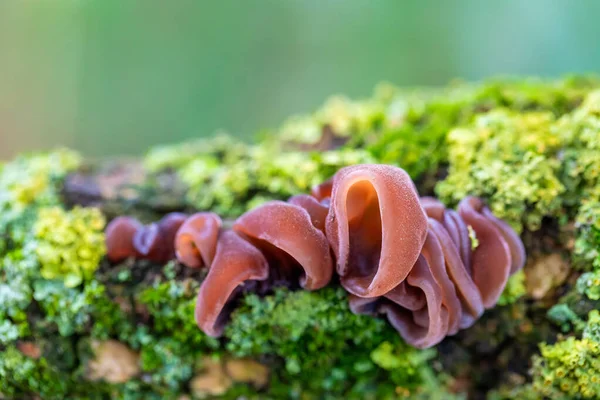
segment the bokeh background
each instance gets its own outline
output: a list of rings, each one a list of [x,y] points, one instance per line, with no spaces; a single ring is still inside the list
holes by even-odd
[[[18,151],[44,149],[62,145],[72,146],[90,156],[143,153],[150,145],[209,135],[222,128],[244,139],[260,129],[276,127],[290,114],[312,111],[331,94],[342,93],[355,97],[368,96],[376,83],[386,80],[400,85],[439,85],[455,78],[477,80],[496,75],[530,75],[553,76],[574,72],[595,72],[600,70],[600,0],[554,1],[541,0],[463,1],[296,0],[183,1],[4,0],[0,2],[0,159],[9,158]]]

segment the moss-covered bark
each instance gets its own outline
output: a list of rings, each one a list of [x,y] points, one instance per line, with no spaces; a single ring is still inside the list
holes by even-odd
[[[600,181],[600,82],[592,78],[572,77],[557,81],[517,80],[455,85],[439,89],[402,90],[382,85],[370,99],[355,101],[336,96],[313,114],[293,118],[252,145],[240,143],[227,136],[154,149],[142,160],[87,163],[71,151],[22,156],[0,168],[0,397],[11,398],[304,398],[432,398],[551,399],[600,397],[599,317],[600,294]],[[428,350],[410,349],[384,321],[350,313],[343,291],[335,284],[316,292],[301,292],[280,288],[268,293],[248,293],[242,298],[222,339],[208,338],[194,325],[195,294],[204,274],[172,262],[162,266],[132,259],[115,266],[104,259],[103,231],[106,220],[129,213],[148,223],[171,211],[214,210],[229,219],[268,199],[283,199],[309,190],[343,166],[371,162],[390,163],[408,170],[422,194],[437,193],[450,205],[468,193],[484,197],[495,212],[521,232],[529,255],[524,272],[513,276],[498,305],[472,327]]]

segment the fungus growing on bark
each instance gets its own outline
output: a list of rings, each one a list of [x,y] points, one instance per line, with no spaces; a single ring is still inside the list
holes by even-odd
[[[175,247],[177,259],[183,264],[192,268],[198,268],[204,266],[209,267],[214,259],[219,233],[222,225],[221,217],[213,213],[197,213],[188,218],[182,225],[176,235],[175,240]]]
[[[228,319],[237,293],[242,289],[245,282],[251,280],[263,281],[269,277],[269,267],[267,261],[261,252],[254,246],[242,238],[235,231],[225,231],[220,235],[216,249],[216,253],[208,273],[199,290],[195,312],[195,317],[199,327],[209,336],[217,337],[221,335]]]
[[[107,257],[112,262],[118,262],[131,257],[148,260],[159,263],[168,261],[174,258],[175,254],[174,244],[175,236],[180,227],[186,219],[186,215],[181,213],[169,213],[157,223],[153,223],[145,226],[135,219],[130,217],[121,217],[117,218],[110,223],[105,231],[106,235]]]
[[[504,222],[494,217],[479,198],[467,197],[459,204],[458,211],[448,210],[436,198],[420,198],[421,205],[428,217],[428,227],[427,236],[417,260],[404,280],[394,288],[381,296],[350,296],[350,307],[355,313],[384,314],[394,327],[409,344],[421,348],[430,347],[438,343],[444,338],[470,326],[479,318],[485,308],[490,308],[495,305],[506,284],[509,274],[516,272],[523,266],[525,259],[524,247],[516,233]],[[480,244],[472,250],[469,226],[473,230]],[[393,220],[388,213],[382,213],[381,220]]]
[[[241,216],[233,226],[233,230],[245,237],[263,253],[269,262],[274,279],[288,281],[298,281],[303,288],[309,290],[319,289],[327,285],[331,279],[333,272],[333,264],[327,239],[322,231],[315,227],[313,220],[307,210],[299,206],[279,201],[270,201]]]
[[[125,216],[121,216],[110,222],[105,231],[107,254],[108,259],[112,262],[119,262],[131,257],[137,257],[138,253],[133,244],[133,238],[137,232],[143,228],[143,226],[139,221],[134,218]]]
[[[366,164],[343,168],[330,180],[314,188],[311,195],[295,195],[287,201],[270,201],[242,215],[234,222],[231,230],[222,230],[222,220],[214,213],[198,213],[186,219],[184,214],[170,214],[157,223],[144,227],[136,220],[125,217],[114,220],[106,230],[109,257],[113,262],[132,256],[165,262],[176,254],[180,262],[195,269],[204,266],[210,270],[199,291],[196,309],[196,322],[210,336],[220,336],[238,295],[247,289],[266,293],[274,286],[281,285],[314,290],[322,288],[331,281],[334,270],[334,254],[341,285],[350,293],[349,301],[352,312],[385,316],[407,343],[420,348],[432,347],[447,336],[469,327],[480,317],[484,310],[495,305],[507,282],[508,276],[523,267],[525,259],[523,243],[509,225],[494,216],[481,199],[469,196],[459,203],[458,211],[449,210],[438,200],[428,197],[419,198],[415,185],[405,171],[394,166]]]
[[[327,235],[337,260],[337,272],[340,276],[342,286],[351,293],[361,297],[373,297],[382,296],[400,284],[408,275],[422,249],[427,233],[427,218],[419,202],[419,198],[410,177],[401,169],[385,165],[357,165],[339,170],[334,177],[331,198],[331,204],[326,226]]]
[[[196,312],[196,320],[200,328],[210,336],[220,336],[239,293],[245,289],[256,286],[253,281],[263,281],[263,291],[274,285],[299,286],[310,291],[327,286],[333,274],[333,265],[329,245],[323,231],[327,208],[309,196],[296,196],[287,203],[279,201],[271,201],[241,216],[233,225],[233,229],[220,232],[221,220],[213,213],[199,213],[189,218],[181,227],[176,237],[175,244],[179,261],[191,267],[207,266],[210,270],[198,293]]]

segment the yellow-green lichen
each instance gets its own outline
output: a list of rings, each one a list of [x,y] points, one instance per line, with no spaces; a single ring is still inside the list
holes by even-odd
[[[562,145],[561,138],[550,130],[555,118],[551,113],[541,112],[516,113],[506,110],[496,110],[480,116],[469,126],[452,130],[448,136],[449,160],[450,165],[448,178],[438,184],[436,190],[443,200],[450,202],[456,202],[468,195],[477,195],[487,199],[494,214],[510,222],[519,231],[523,224],[532,229],[539,228],[543,217],[560,215],[561,205],[560,196],[566,191],[558,177],[560,162],[555,157]]]
[[[600,397],[600,343],[587,338],[579,339],[569,337],[552,345],[546,344],[541,344],[541,356],[534,359],[533,373],[534,377],[533,386],[539,394],[551,399],[591,399]]]
[[[284,200],[293,195],[310,191],[311,187],[322,182],[331,176],[341,167],[352,164],[374,162],[375,160],[366,151],[349,149],[319,153],[309,153],[297,151],[283,151],[276,143],[266,143],[261,145],[245,146],[242,151],[239,145],[226,149],[214,145],[215,152],[197,153],[187,160],[170,161],[182,181],[189,188],[186,198],[189,205],[197,209],[214,211],[224,216],[236,216],[259,203],[272,199],[280,199]],[[154,160],[148,163],[154,166],[167,164]]]
[[[600,90],[589,93],[580,107],[560,119],[556,125],[555,129],[567,146],[561,160],[564,166],[563,179],[569,190],[569,195],[567,199],[571,205],[576,205],[581,199],[585,202],[600,200],[600,191],[598,187],[600,180]]]
[[[41,275],[46,279],[62,279],[67,287],[77,286],[85,280],[90,279],[105,253],[105,245],[103,229],[105,225],[105,218],[98,209],[77,207],[70,211],[66,211],[59,207],[41,208],[34,229],[35,242],[34,247],[41,269]]]
[[[578,235],[574,245],[574,251],[575,265],[580,269],[589,271],[600,268],[600,201],[591,199],[583,200],[575,221]]]
[[[57,194],[54,188],[56,180],[79,167],[81,160],[80,155],[70,150],[63,149],[52,152],[19,157],[13,161],[4,165],[0,172],[0,210],[9,208],[19,210],[33,203],[43,205],[57,202]]]

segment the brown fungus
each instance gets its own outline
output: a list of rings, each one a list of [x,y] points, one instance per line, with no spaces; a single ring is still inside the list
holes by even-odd
[[[200,328],[210,336],[220,336],[232,310],[237,296],[243,289],[262,287],[263,291],[274,285],[300,286],[308,290],[315,290],[326,286],[330,281],[333,274],[333,263],[328,242],[322,230],[327,209],[316,201],[298,196],[291,199],[289,203],[278,201],[268,202],[241,216],[234,224],[232,230],[220,233],[215,255],[210,266],[207,277],[203,282],[198,294],[196,310],[196,320]],[[198,260],[198,254],[191,250],[188,243],[193,240],[201,255],[210,253],[210,245],[215,236],[216,228],[216,216],[205,214],[190,218],[181,229],[178,235],[177,247],[183,249],[191,255],[193,260]],[[195,227],[199,227],[204,230],[204,237],[197,235],[198,229],[191,233],[197,236],[186,237],[189,233],[188,222]],[[207,230],[207,221],[212,221],[210,226]],[[191,263],[198,266],[199,260]]]
[[[404,281],[384,295],[370,298],[362,298],[351,295],[349,300],[352,312],[375,315],[380,314],[386,315],[391,324],[409,344],[421,348],[432,347],[444,338],[470,326],[482,315],[484,309],[494,306],[505,285],[509,275],[522,268],[525,258],[524,246],[516,233],[504,222],[493,216],[482,200],[471,197],[463,200],[459,205],[458,212],[447,210],[443,204],[433,198],[422,198],[420,203],[428,216],[428,234],[418,259]],[[469,227],[473,230],[479,245],[472,249]]]
[[[192,268],[198,268],[204,266],[209,267],[214,259],[219,233],[222,226],[221,218],[217,214],[204,212],[195,214],[188,218],[182,225],[176,235],[175,240],[175,247],[177,259],[183,264]]]
[[[263,254],[254,246],[232,231],[226,231],[221,234],[219,238],[214,259],[207,276],[200,287],[197,299],[195,314],[196,321],[201,330],[210,336],[217,337],[221,335],[227,322],[237,294],[241,290],[246,281],[253,280],[263,281],[269,277],[269,267]]]
[[[418,195],[410,178],[402,169],[385,165],[358,165],[341,169],[334,175],[330,210],[326,225],[327,236],[337,259],[337,272],[340,276],[342,286],[351,293],[361,297],[375,297],[384,295],[397,286],[406,278],[413,267],[425,242],[427,234],[427,218],[420,204]]]
[[[315,198],[320,202],[327,200],[331,197],[333,188],[333,178],[331,178],[326,181],[320,184],[313,187],[311,191],[311,196]]]
[[[509,275],[519,270],[525,262],[524,246],[518,235],[503,221],[495,217],[479,198],[469,197],[460,202],[457,211],[447,209],[442,203],[431,197],[419,198],[415,185],[403,169],[382,165],[357,165],[342,169],[331,179],[313,188],[312,195],[296,195],[286,202],[270,201],[248,212],[234,222],[231,230],[223,230],[221,219],[214,213],[198,213],[187,219],[183,214],[169,214],[158,223],[144,226],[134,219],[125,217],[114,220],[106,230],[109,260],[116,262],[131,256],[164,262],[174,256],[190,267],[209,266],[209,272],[199,291],[196,308],[196,320],[202,330],[212,336],[220,336],[239,295],[245,291],[268,292],[275,284],[314,290],[324,287],[330,282],[334,271],[334,259],[341,284],[350,293],[349,302],[352,311],[359,314],[384,315],[407,343],[420,348],[429,347],[473,324],[487,308],[493,307],[505,286]]]
[[[273,278],[280,281],[293,281],[297,280],[304,289],[311,290],[319,289],[325,286],[330,282],[333,272],[333,264],[327,239],[322,231],[315,227],[313,219],[307,210],[299,206],[279,201],[270,201],[248,212],[240,217],[233,226],[233,230],[247,238],[253,244],[262,251],[271,266]]]
[[[113,262],[118,262],[131,257],[147,260],[159,263],[164,263],[174,258],[175,254],[174,244],[175,234],[186,219],[186,215],[181,213],[169,213],[157,223],[153,223],[145,226],[135,219],[130,217],[119,217],[112,221],[107,228],[105,233],[108,259]]]
[[[472,255],[472,276],[481,294],[484,306],[489,309],[494,306],[505,287],[509,276],[523,267],[525,260],[525,250],[522,242],[515,232],[504,222],[495,217],[479,198],[468,197],[459,202],[458,211],[460,216],[474,231],[478,244]]]
[[[137,231],[143,228],[143,225],[137,220],[131,217],[122,216],[115,219],[108,225],[105,231],[105,238],[107,253],[107,258],[112,262],[119,262],[131,257],[137,257],[138,253],[135,248],[133,242],[133,238]]]
[[[299,206],[307,211],[315,228],[316,228],[325,233],[325,225],[327,216],[329,209],[328,205],[324,205],[324,204],[313,197],[308,195],[298,195],[291,197],[288,201],[288,203]]]

